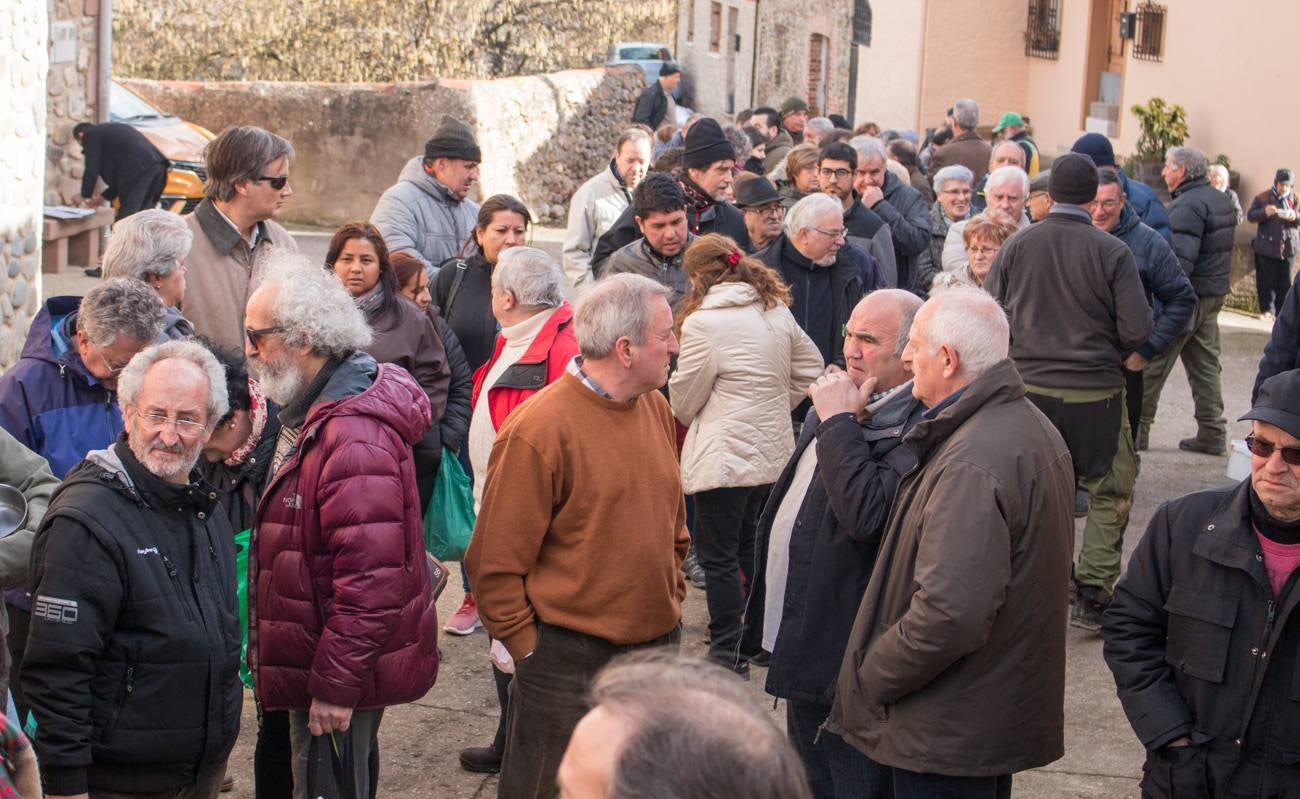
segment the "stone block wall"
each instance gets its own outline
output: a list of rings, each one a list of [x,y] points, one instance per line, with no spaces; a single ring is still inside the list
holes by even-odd
[[[72,139],[71,130],[79,122],[100,122],[98,89],[99,59],[97,48],[99,0],[45,0],[51,29],[71,26],[74,32],[72,60],[60,60],[61,47],[52,41],[48,78],[47,119],[48,138],[46,150],[45,198],[46,204],[66,204],[79,194],[84,162],[80,148]]]
[[[283,212],[282,221],[329,226],[368,218],[381,193],[395,181],[406,161],[423,152],[423,145],[445,114],[465,120],[475,130],[483,156],[478,198],[506,192],[523,199],[539,222],[560,221],[572,192],[606,163],[619,132],[629,123],[635,99],[645,82],[637,67],[613,67],[483,81],[446,80],[427,83],[354,83],[350,84],[247,82],[193,83],[122,79],[124,84],[160,108],[216,131],[235,124],[259,125],[288,138],[297,150],[290,178],[296,194]]]
[[[47,43],[48,37],[46,0],[8,0],[0,9],[0,108],[6,109],[0,116],[0,367],[8,367],[19,357],[32,317],[39,307],[40,281],[40,232],[45,169]]]
[[[755,77],[758,103],[778,107],[785,98],[792,96],[802,97],[812,106],[816,97],[810,86],[810,67],[814,57],[811,46],[813,34],[827,37],[825,63],[817,66],[826,69],[825,106],[816,108],[816,114],[846,113],[851,50],[852,3],[844,0],[813,6],[799,0],[764,0],[759,9],[759,43]]]

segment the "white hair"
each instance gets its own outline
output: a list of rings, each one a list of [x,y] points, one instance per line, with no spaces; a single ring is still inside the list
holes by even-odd
[[[1022,200],[1028,196],[1030,184],[1029,178],[1026,172],[1018,167],[1012,166],[1004,166],[993,171],[989,176],[985,186],[986,193],[995,186],[1014,181],[1020,186]]]
[[[972,380],[1009,356],[1009,324],[1005,313],[995,299],[981,289],[958,285],[935,291],[925,305],[930,309],[925,320],[918,318],[913,324],[913,328],[922,323],[930,354],[937,354],[941,346],[946,345],[957,353],[961,376]]]
[[[654,298],[668,299],[671,293],[666,287],[648,277],[627,273],[620,273],[601,278],[578,302],[574,319],[574,331],[578,341],[580,352],[584,358],[600,359],[613,354],[618,338],[627,337],[636,345],[643,345],[648,338]]]
[[[498,291],[507,291],[513,293],[517,302],[524,307],[557,308],[564,300],[562,286],[564,279],[562,270],[552,257],[542,250],[531,247],[513,247],[502,251],[491,277],[492,287]]]
[[[992,164],[999,150],[1008,147],[1014,147],[1017,154],[1018,160],[1022,167],[1024,166],[1025,157],[1023,148],[1017,142],[1009,140],[1004,140],[994,145],[991,151],[990,164]]]
[[[105,280],[86,293],[78,308],[76,325],[99,348],[112,346],[119,335],[141,342],[153,342],[164,327],[165,309],[156,291],[146,284],[132,278],[118,277]]]
[[[818,218],[829,212],[834,212],[842,216],[843,208],[841,201],[821,192],[814,192],[795,203],[786,214],[784,224],[784,229],[787,236],[793,238],[802,230],[808,230],[816,228]]]
[[[307,256],[283,250],[275,250],[266,257],[262,285],[275,285],[279,289],[270,307],[270,322],[281,329],[282,340],[287,347],[311,346],[315,353],[333,357],[340,357],[365,348],[372,342],[372,333],[362,312],[334,274],[313,264]]]
[[[829,118],[820,116],[807,119],[804,127],[811,127],[823,134],[828,133],[834,130],[834,125]]]
[[[888,160],[886,144],[879,138],[867,135],[858,135],[849,139],[848,144],[854,148],[860,160],[866,162],[878,157],[883,161]]]
[[[965,131],[973,131],[978,127],[980,110],[978,103],[974,99],[965,98],[955,101],[953,108],[953,117],[956,125]]]
[[[972,187],[974,182],[973,172],[962,164],[954,164],[942,168],[936,173],[932,184],[935,191],[940,192],[944,191],[948,182],[955,181],[966,183],[968,187]]]
[[[1226,186],[1230,178],[1229,171],[1227,167],[1219,163],[1208,164],[1207,171],[1207,177],[1218,176],[1223,180]]]
[[[125,277],[146,281],[150,276],[167,277],[178,267],[191,248],[193,235],[185,221],[178,215],[158,209],[147,209],[134,214],[113,225],[112,235],[105,250],[102,264],[104,277]]]
[[[210,432],[229,410],[229,403],[224,369],[213,353],[193,339],[187,340],[176,340],[150,346],[135,355],[123,370],[118,381],[118,397],[122,406],[136,406],[145,377],[150,368],[161,361],[173,359],[186,361],[195,365],[204,373],[208,384],[206,408],[207,414],[206,427]]]
[[[1185,179],[1190,180],[1206,175],[1208,164],[1207,156],[1201,151],[1195,148],[1182,146],[1170,147],[1166,154],[1166,159],[1173,162],[1177,166],[1185,168],[1186,172]]]

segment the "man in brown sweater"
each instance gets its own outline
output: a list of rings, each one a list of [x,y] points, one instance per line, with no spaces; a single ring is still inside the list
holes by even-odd
[[[612,658],[625,651],[656,646],[678,646],[685,585],[680,568],[689,544],[672,415],[659,389],[667,381],[670,359],[678,350],[667,291],[653,279],[624,273],[600,280],[580,301],[574,318],[580,353],[564,375],[510,415],[500,429],[491,452],[481,510],[465,563],[476,592],[479,614],[490,634],[508,648],[516,667],[499,797],[555,797],[557,770],[572,731],[585,712],[585,696],[591,678]]]

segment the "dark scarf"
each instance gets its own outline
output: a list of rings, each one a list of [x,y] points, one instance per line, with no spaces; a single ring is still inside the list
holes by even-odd
[[[699,235],[701,222],[710,221],[714,218],[716,201],[688,177],[683,175],[680,181],[686,200],[686,206],[689,229],[692,234]]]
[[[616,160],[611,158],[609,164],[609,168],[620,190],[630,205],[632,201],[632,195],[625,182],[618,172],[616,166]]]
[[[1282,545],[1300,544],[1300,520],[1287,522],[1276,519],[1267,510],[1251,485],[1249,492],[1251,519],[1259,533],[1269,540]]]
[[[382,280],[379,280],[372,289],[355,298],[354,303],[363,313],[368,323],[373,325],[384,303],[385,293]]]

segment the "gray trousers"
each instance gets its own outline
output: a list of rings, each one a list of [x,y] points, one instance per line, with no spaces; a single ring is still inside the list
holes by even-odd
[[[348,730],[340,735],[347,738],[352,761],[351,766],[354,776],[353,796],[368,797],[370,792],[369,761],[370,753],[377,742],[377,733],[385,708],[363,710],[354,710]],[[308,728],[308,713],[303,711],[289,711],[290,739],[295,799],[308,799],[306,777],[309,753],[312,737]]]
[[[98,790],[92,787],[88,792],[90,799],[217,799],[225,773],[225,763],[198,775],[195,785],[182,787],[174,790],[144,793],[128,793]]]

